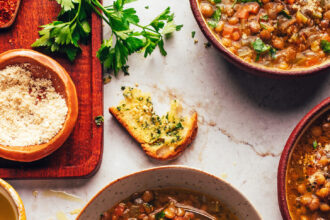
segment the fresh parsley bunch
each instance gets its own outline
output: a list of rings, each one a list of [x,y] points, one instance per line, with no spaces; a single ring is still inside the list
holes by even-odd
[[[145,57],[149,55],[158,47],[162,55],[166,57],[167,53],[164,48],[164,37],[172,33],[181,29],[183,25],[176,25],[174,22],[174,14],[170,12],[170,7],[167,8],[147,25],[140,25],[138,16],[134,8],[129,8],[125,9],[125,5],[136,0],[115,0],[112,5],[104,6],[97,0],[55,0],[62,6],[57,21],[41,26],[43,30],[39,31],[40,38],[32,44],[32,47],[43,47],[52,52],[56,52],[65,53],[71,62],[81,50],[79,43],[86,42],[90,34],[91,30],[88,20],[91,15],[92,11],[98,14],[110,27],[112,31],[110,38],[103,42],[97,56],[106,68],[112,69],[115,75],[121,70],[128,75],[128,65],[127,67],[128,56],[139,51],[143,52]]]

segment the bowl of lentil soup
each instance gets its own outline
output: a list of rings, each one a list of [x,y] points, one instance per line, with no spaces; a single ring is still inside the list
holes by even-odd
[[[238,191],[229,184],[216,177],[199,170],[181,166],[163,166],[142,171],[123,177],[111,183],[103,189],[86,205],[78,216],[77,220],[97,219],[98,220],[123,220],[127,219],[136,220],[182,220],[212,219],[215,217],[220,220],[236,220],[240,219],[249,220],[261,220],[260,216],[247,199]],[[200,216],[209,216],[203,218]]]
[[[330,1],[309,0],[308,2],[304,0],[229,0],[190,0],[191,7],[197,22],[204,34],[217,49],[219,49],[226,59],[244,70],[260,75],[276,77],[295,76],[300,76],[309,75],[318,72],[323,72],[329,69],[330,63],[330,26],[329,22],[330,18]]]
[[[278,171],[278,201],[283,218],[287,220],[321,220],[330,219],[330,175],[329,171],[330,161],[330,96],[313,109],[300,121],[291,134],[283,150],[280,161]]]

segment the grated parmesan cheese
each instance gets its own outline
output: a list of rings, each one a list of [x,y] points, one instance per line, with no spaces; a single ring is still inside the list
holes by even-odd
[[[25,146],[45,143],[51,140],[59,131],[63,126],[68,110],[65,100],[61,95],[56,92],[51,80],[47,79],[34,78],[31,71],[26,68],[24,68],[30,64],[25,64],[22,66],[8,66],[0,71],[0,144],[8,146]]]

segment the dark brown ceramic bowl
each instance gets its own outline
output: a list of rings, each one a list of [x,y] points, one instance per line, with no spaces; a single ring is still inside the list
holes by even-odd
[[[299,141],[301,137],[314,121],[316,120],[326,112],[330,110],[330,96],[324,100],[305,115],[297,125],[293,131],[288,139],[281,156],[278,169],[277,183],[278,191],[278,201],[280,209],[283,219],[288,220],[292,219],[289,212],[287,200],[286,187],[286,179],[287,169],[288,163],[294,150],[296,145]]]
[[[219,39],[208,26],[199,8],[199,0],[190,0],[190,3],[193,14],[200,28],[206,37],[212,44],[216,48],[221,52],[225,59],[234,64],[241,69],[246,71],[257,75],[270,77],[275,78],[285,78],[292,77],[294,78],[302,76],[308,76],[316,73],[325,72],[329,72],[330,63],[329,59],[321,64],[312,67],[306,68],[297,68],[290,70],[283,70],[276,68],[270,68],[259,64],[251,63],[247,62],[240,58],[236,55],[231,52],[225,47],[220,43]]]

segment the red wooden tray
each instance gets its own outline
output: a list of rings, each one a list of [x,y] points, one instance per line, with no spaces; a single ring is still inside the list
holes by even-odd
[[[79,114],[77,123],[71,135],[61,148],[51,155],[41,160],[30,163],[21,163],[0,159],[0,178],[16,179],[33,178],[60,178],[87,177],[93,175],[98,169],[101,161],[103,149],[103,127],[97,127],[94,121],[94,117],[103,114],[103,93],[102,70],[101,64],[96,57],[96,53],[101,44],[102,36],[102,27],[101,20],[94,14],[91,19],[92,35],[88,45],[82,45],[82,52],[77,58],[74,63],[70,63],[66,58],[59,56],[52,56],[60,63],[61,63],[71,76],[76,86],[79,104]],[[38,26],[52,22],[55,19],[60,9],[58,5],[55,1],[26,1],[22,0],[16,21],[10,29],[0,30],[0,53],[11,49],[20,48],[31,48],[30,46],[38,37]]]

